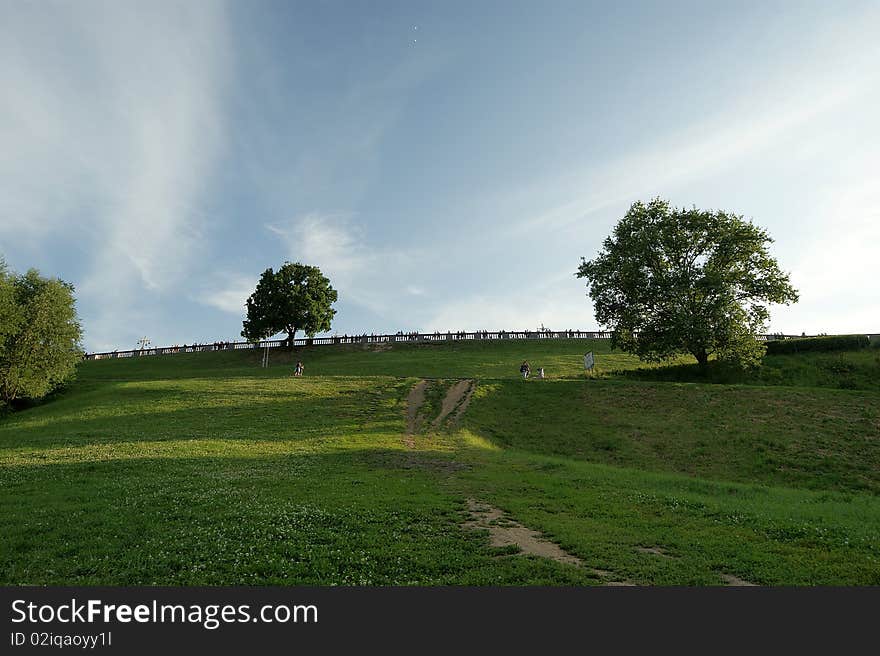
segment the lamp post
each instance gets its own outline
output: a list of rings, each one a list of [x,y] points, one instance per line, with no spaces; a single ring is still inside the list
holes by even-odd
[[[140,347],[139,351],[143,352],[146,347],[151,344],[150,340],[145,336],[144,335],[137,343]]]

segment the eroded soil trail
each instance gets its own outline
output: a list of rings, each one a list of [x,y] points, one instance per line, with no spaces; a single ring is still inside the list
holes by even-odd
[[[489,531],[490,537],[490,545],[494,547],[506,547],[515,545],[524,553],[540,556],[560,562],[579,566],[583,566],[583,561],[577,557],[568,553],[556,544],[547,540],[538,532],[528,528],[517,522],[505,516],[504,512],[499,509],[472,499],[467,499],[468,510],[472,518],[466,522],[463,527],[471,529],[485,529]]]
[[[609,580],[616,576],[611,572],[586,566],[583,560],[565,551],[558,545],[544,538],[540,532],[528,528],[506,516],[502,510],[472,499],[466,499],[467,505],[471,518],[463,524],[464,528],[472,530],[489,530],[490,545],[494,547],[503,547],[516,546],[521,552],[584,568],[600,578],[606,579],[606,585],[634,585],[630,582]]]
[[[727,586],[732,587],[752,587],[757,586],[757,584],[749,582],[738,577],[734,575],[728,574],[721,574],[721,577],[724,581]]]
[[[438,428],[451,414],[453,423],[457,423],[465,412],[469,404],[475,388],[474,380],[465,379],[457,382],[449,389],[443,401],[440,414],[436,417],[432,423],[432,428]]]
[[[426,380],[420,380],[410,391],[407,398],[407,434],[411,435],[418,431],[418,415],[425,398],[425,394],[428,384]]]
[[[454,424],[460,421],[469,404],[475,389],[475,382],[470,379],[464,379],[456,382],[449,388],[443,400],[439,414],[429,424],[430,428],[435,430],[440,428],[447,420]],[[427,422],[421,415],[427,392],[430,386],[436,384],[423,379],[418,382],[410,391],[407,398],[407,411],[406,432],[409,437],[418,433]],[[407,440],[408,444],[413,440]]]
[[[637,584],[610,571],[589,566],[581,559],[565,551],[557,544],[547,539],[538,531],[529,528],[510,518],[502,510],[468,497],[466,501],[470,517],[461,526],[468,530],[485,530],[489,532],[490,545],[497,548],[516,547],[521,554],[529,554],[582,568],[599,578],[605,586],[633,586]],[[476,387],[475,381],[470,379],[457,380],[447,391],[439,413],[429,424],[423,413],[426,395],[430,386],[437,383],[423,379],[414,385],[407,396],[406,431],[404,442],[409,450],[409,458],[415,458],[415,436],[426,424],[433,430],[440,429],[445,423],[453,425],[460,421],[470,402]],[[408,464],[413,467],[427,465],[432,469],[442,469],[450,473],[467,466],[449,461],[438,461],[436,467],[431,463],[417,463],[413,461]],[[639,546],[634,550],[652,557],[676,558],[661,546]],[[721,578],[726,586],[753,586],[754,584],[729,574],[720,574]]]

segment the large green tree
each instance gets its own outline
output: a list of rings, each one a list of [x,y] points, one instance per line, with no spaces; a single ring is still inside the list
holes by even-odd
[[[11,274],[0,260],[0,398],[5,404],[22,399],[39,399],[71,379],[82,356],[81,341],[82,331],[76,312],[73,286],[56,278],[44,278],[33,268],[23,275]]]
[[[286,333],[291,348],[296,333],[301,330],[310,337],[319,332],[329,331],[336,310],[331,307],[337,299],[337,293],[318,267],[286,262],[276,273],[271,267],[263,272],[254,292],[247,300],[247,317],[243,323],[242,336],[251,341],[265,339],[278,333]]]
[[[675,208],[662,199],[655,199],[647,203],[635,202],[604,242],[601,252],[591,261],[583,260],[575,275],[586,279],[598,322],[613,331],[613,346],[651,361],[660,361],[688,352],[704,367],[711,356],[745,366],[758,365],[765,349],[755,336],[766,330],[770,304],[787,304],[798,301],[798,294],[767,249],[772,240],[765,230],[737,215],[721,211]]]

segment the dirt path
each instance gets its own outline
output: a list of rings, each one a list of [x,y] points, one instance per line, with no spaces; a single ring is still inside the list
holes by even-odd
[[[538,531],[531,529],[508,517],[499,509],[473,499],[466,499],[470,519],[461,524],[463,528],[471,530],[488,530],[491,547],[501,548],[514,546],[523,554],[533,555],[582,568],[601,579],[606,586],[636,586],[634,582],[620,577],[613,572],[588,566],[583,560],[565,551],[557,544],[547,539]],[[449,417],[456,423],[467,409],[476,387],[473,380],[466,379],[458,381],[450,387],[443,401],[440,413],[431,423],[431,428],[438,429]],[[415,448],[414,436],[420,429],[419,413],[423,405],[429,384],[428,380],[420,380],[410,391],[407,398],[407,431],[404,442],[411,450]],[[661,546],[639,546],[634,549],[641,553],[667,559],[676,558]],[[726,586],[754,586],[754,584],[729,574],[720,574]],[[453,462],[438,461],[436,469],[452,472],[464,467]],[[413,467],[428,463],[413,462],[409,464]]]
[[[443,421],[454,412],[453,420],[458,420],[466,409],[473,394],[475,386],[473,380],[465,379],[457,382],[449,389],[446,396],[443,401],[440,414],[436,417],[432,423],[432,428],[437,428],[442,425]]]
[[[758,585],[730,574],[721,573],[720,577],[728,587],[754,587]],[[637,552],[658,556],[664,558],[671,559],[676,557],[667,552],[664,548],[657,546],[645,547],[641,546],[635,548]]]
[[[464,379],[456,382],[449,389],[443,401],[439,415],[431,421],[430,428],[439,429],[445,421],[450,418],[454,423],[459,420],[467,408],[473,395],[475,388],[474,380]],[[425,418],[420,419],[420,412],[425,401],[427,391],[431,383],[423,378],[410,391],[407,398],[406,436],[411,436],[416,434],[422,427]],[[413,440],[409,437],[405,441],[411,448]]]
[[[605,585],[635,585],[629,581],[606,580],[615,576],[613,572],[589,567],[579,558],[566,552],[558,545],[544,538],[540,532],[528,528],[506,516],[502,510],[472,499],[466,499],[471,519],[462,524],[466,528],[474,530],[479,529],[488,530],[490,535],[490,545],[494,547],[517,546],[521,552],[584,568],[602,579],[606,579]]]
[[[488,529],[490,533],[490,544],[494,547],[505,547],[513,545],[518,546],[523,553],[535,555],[561,562],[579,566],[583,565],[583,561],[575,556],[569,554],[556,544],[543,538],[540,533],[524,526],[504,516],[504,511],[468,498],[468,509],[472,519],[463,526],[474,529]]]
[[[751,583],[733,575],[727,574],[721,574],[721,577],[727,586],[734,587],[754,587],[758,584]]]
[[[426,389],[428,384],[426,380],[421,380],[411,389],[407,398],[407,434],[412,435],[417,432],[418,426],[418,414],[421,407],[424,402]]]

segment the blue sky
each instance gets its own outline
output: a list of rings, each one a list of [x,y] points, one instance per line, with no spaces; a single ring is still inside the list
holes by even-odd
[[[0,252],[14,270],[36,268],[74,283],[88,350],[130,348],[145,334],[155,345],[238,338],[246,299],[263,269],[290,260],[319,265],[339,291],[335,331],[364,332],[597,327],[583,282],[573,276],[582,256],[591,257],[632,202],[659,195],[676,204],[729,210],[753,219],[776,238],[772,250],[801,293],[800,304],[773,309],[769,329],[791,333],[880,332],[876,263],[880,248],[880,5],[876,2],[621,2],[125,2],[3,2],[0,15]]]

